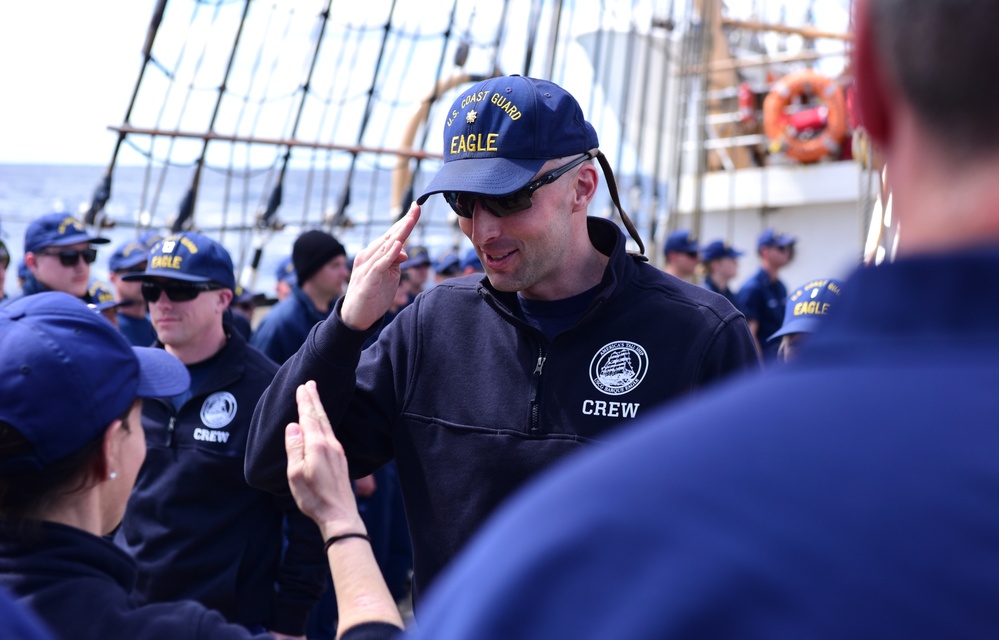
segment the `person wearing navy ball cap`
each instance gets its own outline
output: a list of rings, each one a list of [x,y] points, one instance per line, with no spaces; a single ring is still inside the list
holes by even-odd
[[[95,302],[88,294],[90,283],[90,265],[97,259],[97,250],[93,245],[107,244],[109,240],[89,232],[80,220],[66,213],[57,212],[44,215],[34,220],[26,229],[24,241],[24,262],[27,272],[22,287],[22,295],[31,295],[45,291],[62,291],[75,296],[88,303]]]
[[[737,371],[757,366],[756,351],[744,317],[729,303],[697,286],[669,277],[646,261],[644,244],[618,200],[617,187],[595,132],[573,95],[553,82],[521,76],[502,76],[464,87],[442,117],[444,161],[408,213],[356,255],[350,286],[327,319],[315,326],[298,352],[287,361],[258,404],[247,449],[247,481],[282,495],[289,491],[281,443],[286,425],[297,417],[290,399],[301,384],[314,379],[355,478],[366,475],[395,458],[414,549],[414,596],[419,620],[420,597],[503,501],[548,467],[608,438],[656,407],[691,395]],[[453,210],[485,273],[451,279],[426,291],[384,327],[374,344],[362,351],[365,340],[376,332],[397,291],[406,245],[420,217],[420,207],[437,194]],[[600,186],[601,169],[623,227],[588,212]]]
[[[703,286],[707,289],[724,296],[734,305],[738,308],[737,297],[728,284],[738,275],[738,260],[744,253],[736,249],[723,240],[715,240],[704,247],[701,258],[704,266],[705,276]]]
[[[279,499],[245,484],[243,467],[248,425],[257,400],[274,376],[278,365],[249,345],[227,319],[236,284],[231,256],[219,242],[193,231],[166,236],[150,249],[145,271],[124,275],[123,280],[141,282],[141,294],[147,303],[159,346],[182,361],[191,377],[190,390],[165,400],[148,401],[141,410],[146,435],[147,454],[114,542],[138,562],[137,593],[143,602],[170,602],[193,599],[254,631],[266,630],[291,636],[303,636],[308,612],[319,598],[326,569],[315,524],[298,510],[291,498]]]

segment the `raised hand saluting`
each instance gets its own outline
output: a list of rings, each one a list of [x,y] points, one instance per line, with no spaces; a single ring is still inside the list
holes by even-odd
[[[396,294],[401,276],[400,264],[408,258],[403,247],[420,217],[420,207],[414,203],[408,212],[384,234],[373,241],[356,255],[350,282],[340,313],[342,321],[349,327],[356,330],[366,330],[381,319],[388,310]]]

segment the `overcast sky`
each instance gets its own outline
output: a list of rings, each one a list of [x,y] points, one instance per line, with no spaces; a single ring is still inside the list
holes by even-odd
[[[154,2],[150,0],[7,0],[0,5],[0,163],[59,163],[106,165],[113,151],[116,136],[105,128],[121,122],[141,64],[141,49]]]
[[[0,163],[63,164],[106,165],[113,151],[116,137],[106,127],[122,122],[141,64],[141,49],[155,0],[5,0],[0,6]],[[737,5],[750,0],[728,0]],[[842,0],[831,5],[846,3]]]

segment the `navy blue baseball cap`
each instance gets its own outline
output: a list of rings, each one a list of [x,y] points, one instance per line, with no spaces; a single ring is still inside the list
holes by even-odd
[[[151,230],[147,230],[139,235],[138,240],[145,245],[150,248],[157,242],[162,241],[163,236],[159,231]]]
[[[460,272],[461,268],[461,261],[456,253],[449,251],[440,255],[433,267],[436,274],[447,275],[454,275]]]
[[[100,312],[125,306],[129,306],[140,303],[136,300],[126,300],[116,301],[111,286],[107,283],[96,279],[92,279],[88,287],[88,295],[89,299],[88,306],[95,311]]]
[[[469,248],[465,254],[461,262],[461,267],[462,271],[466,270],[468,267],[472,267],[476,271],[480,272],[484,271],[482,263],[474,248]]]
[[[101,304],[110,302],[114,302],[114,294],[109,284],[97,279],[91,279],[88,288],[88,295],[92,303],[97,304]]]
[[[133,239],[118,246],[109,259],[108,266],[109,270],[116,272],[132,269],[146,262],[148,258],[149,246],[140,239]]]
[[[125,275],[122,279],[127,281],[140,280],[150,280],[156,277],[160,277],[189,282],[214,283],[235,291],[236,286],[233,263],[227,250],[218,242],[196,232],[183,232],[178,234],[168,236],[154,245],[150,251],[146,269],[143,273]]]
[[[687,253],[696,253],[701,251],[696,239],[692,237],[688,230],[678,230],[669,234],[664,245],[664,253],[676,252]]]
[[[296,281],[294,265],[291,256],[287,256],[281,260],[276,270],[275,277],[278,281],[294,282]]]
[[[234,296],[230,304],[233,305],[247,305],[251,304],[260,305],[264,304],[267,300],[267,296],[262,293],[254,292],[245,288],[241,285],[236,285],[234,292]]]
[[[471,192],[489,195],[504,195],[518,190],[530,182],[545,163],[551,159],[579,155],[599,147],[596,131],[584,118],[578,102],[565,90],[550,81],[514,75],[489,79],[474,85],[460,95],[447,113],[444,130],[444,164],[417,200],[422,205],[431,194],[447,191]]]
[[[761,233],[759,237],[757,246],[758,250],[766,246],[787,247],[796,243],[797,238],[788,234],[776,231],[772,228],[768,228]]]
[[[24,248],[25,252],[37,252],[44,248],[66,246],[83,242],[94,244],[104,244],[110,242],[109,239],[89,234],[82,221],[66,213],[51,213],[35,219],[27,228],[25,233]]]
[[[190,381],[188,371],[180,361],[162,349],[132,347],[118,330],[79,299],[63,292],[45,292],[17,299],[0,310],[0,389],[0,421],[9,424],[31,444],[31,450],[0,456],[0,474],[13,474],[39,470],[77,451],[103,434],[104,430],[127,410],[135,398],[170,397],[187,391]]]
[[[427,266],[431,264],[428,251],[425,247],[419,246],[407,251],[409,256],[407,260],[400,264],[400,268],[403,270],[415,267],[423,266]]]
[[[745,254],[735,249],[728,244],[721,240],[717,240],[708,244],[702,251],[702,259],[705,263],[722,258],[736,258]]]
[[[799,333],[811,333],[836,304],[842,293],[842,282],[834,279],[822,279],[811,281],[794,291],[787,300],[783,324],[779,330],[769,337],[768,341],[790,334]]]

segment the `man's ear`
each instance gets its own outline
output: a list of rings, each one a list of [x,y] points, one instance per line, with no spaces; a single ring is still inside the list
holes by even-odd
[[[855,37],[853,55],[853,68],[856,80],[856,99],[860,121],[876,143],[883,145],[891,141],[892,135],[892,125],[891,110],[896,94],[892,80],[883,65],[875,38],[869,1],[861,0],[856,4]]]
[[[37,255],[33,252],[26,252],[24,257],[26,266],[33,274],[37,268]]]
[[[595,195],[599,181],[599,176],[596,168],[591,162],[585,162],[580,168],[577,174],[575,182],[574,206],[573,210],[585,210]]]
[[[228,308],[234,296],[234,292],[229,289],[224,288],[217,291],[219,295],[220,307],[223,311]]]

